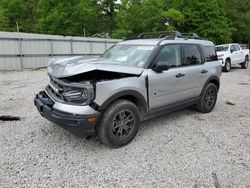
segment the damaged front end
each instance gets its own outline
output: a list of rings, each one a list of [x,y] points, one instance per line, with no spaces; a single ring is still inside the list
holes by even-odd
[[[138,77],[143,71],[143,69],[139,67],[133,67],[121,65],[117,62],[101,58],[89,59],[87,60],[82,57],[74,57],[72,58],[68,58],[63,60],[51,61],[48,66],[48,74],[50,78],[50,82],[45,91],[52,99],[62,103],[65,103],[75,105],[89,105],[95,98],[95,88],[97,83],[116,79],[120,79],[130,77]]]
[[[95,135],[95,128],[99,118],[102,104],[119,89],[121,90],[126,85],[131,85],[135,81],[132,79],[138,79],[144,69],[140,68],[120,65],[118,63],[101,59],[94,59],[86,60],[80,57],[71,58],[57,61],[52,61],[48,67],[48,74],[50,81],[45,90],[36,95],[34,102],[41,115],[50,121],[55,123],[70,131],[76,135],[79,133],[85,137]],[[143,84],[143,78],[140,83]]]
[[[94,82],[88,81],[82,81],[78,82],[76,81],[72,82],[66,78],[55,78],[50,75],[50,82],[44,90],[37,94],[34,100],[34,103],[41,115],[48,120],[54,123],[59,125],[70,132],[79,137],[87,137],[95,135],[95,128],[100,114],[97,110],[93,109],[90,105],[95,98],[95,86]]]
[[[61,79],[50,77],[50,82],[46,88],[45,90],[48,95],[53,99],[59,102],[64,103],[75,105],[89,105],[94,98],[95,96],[94,86],[90,81],[82,82],[84,83],[74,82],[66,82]]]

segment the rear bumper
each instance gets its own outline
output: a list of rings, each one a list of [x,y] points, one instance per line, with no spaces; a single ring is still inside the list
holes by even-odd
[[[96,123],[99,117],[99,113],[88,115],[79,115],[62,112],[53,108],[54,102],[48,97],[46,93],[42,91],[36,95],[34,99],[34,103],[38,110],[41,115],[48,120],[56,124],[61,126],[69,131],[75,135],[79,137],[85,137],[92,136],[96,133],[95,132]],[[96,122],[88,122],[88,118],[96,118]]]

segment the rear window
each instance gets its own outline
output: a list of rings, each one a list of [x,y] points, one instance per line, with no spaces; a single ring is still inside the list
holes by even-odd
[[[205,56],[207,57],[205,57],[207,62],[212,61],[216,61],[217,59],[217,55],[215,49],[215,47],[213,46],[203,46],[205,51]]]
[[[219,45],[221,46],[216,46],[215,48],[217,53],[218,52],[223,52],[228,51],[229,46],[227,45]]]

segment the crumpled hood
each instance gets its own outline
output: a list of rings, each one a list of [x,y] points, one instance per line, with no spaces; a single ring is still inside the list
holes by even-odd
[[[55,59],[50,62],[48,66],[48,74],[56,78],[60,78],[72,76],[79,74],[96,70],[99,70],[111,72],[125,73],[127,74],[138,75],[138,76],[143,72],[143,68],[130,66],[123,65],[118,62],[113,61],[108,59],[100,58],[96,58],[86,59],[86,57],[80,56],[76,56],[78,57],[73,57],[56,60]]]

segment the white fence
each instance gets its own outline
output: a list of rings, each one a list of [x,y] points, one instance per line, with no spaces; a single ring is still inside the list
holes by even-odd
[[[121,40],[115,39],[86,38],[82,37],[67,37],[52,35],[46,35],[34,34],[22,33],[4,32],[0,32],[0,70],[21,70],[27,68],[31,68],[46,67],[48,63],[51,58],[63,57],[74,56],[97,56]]]

